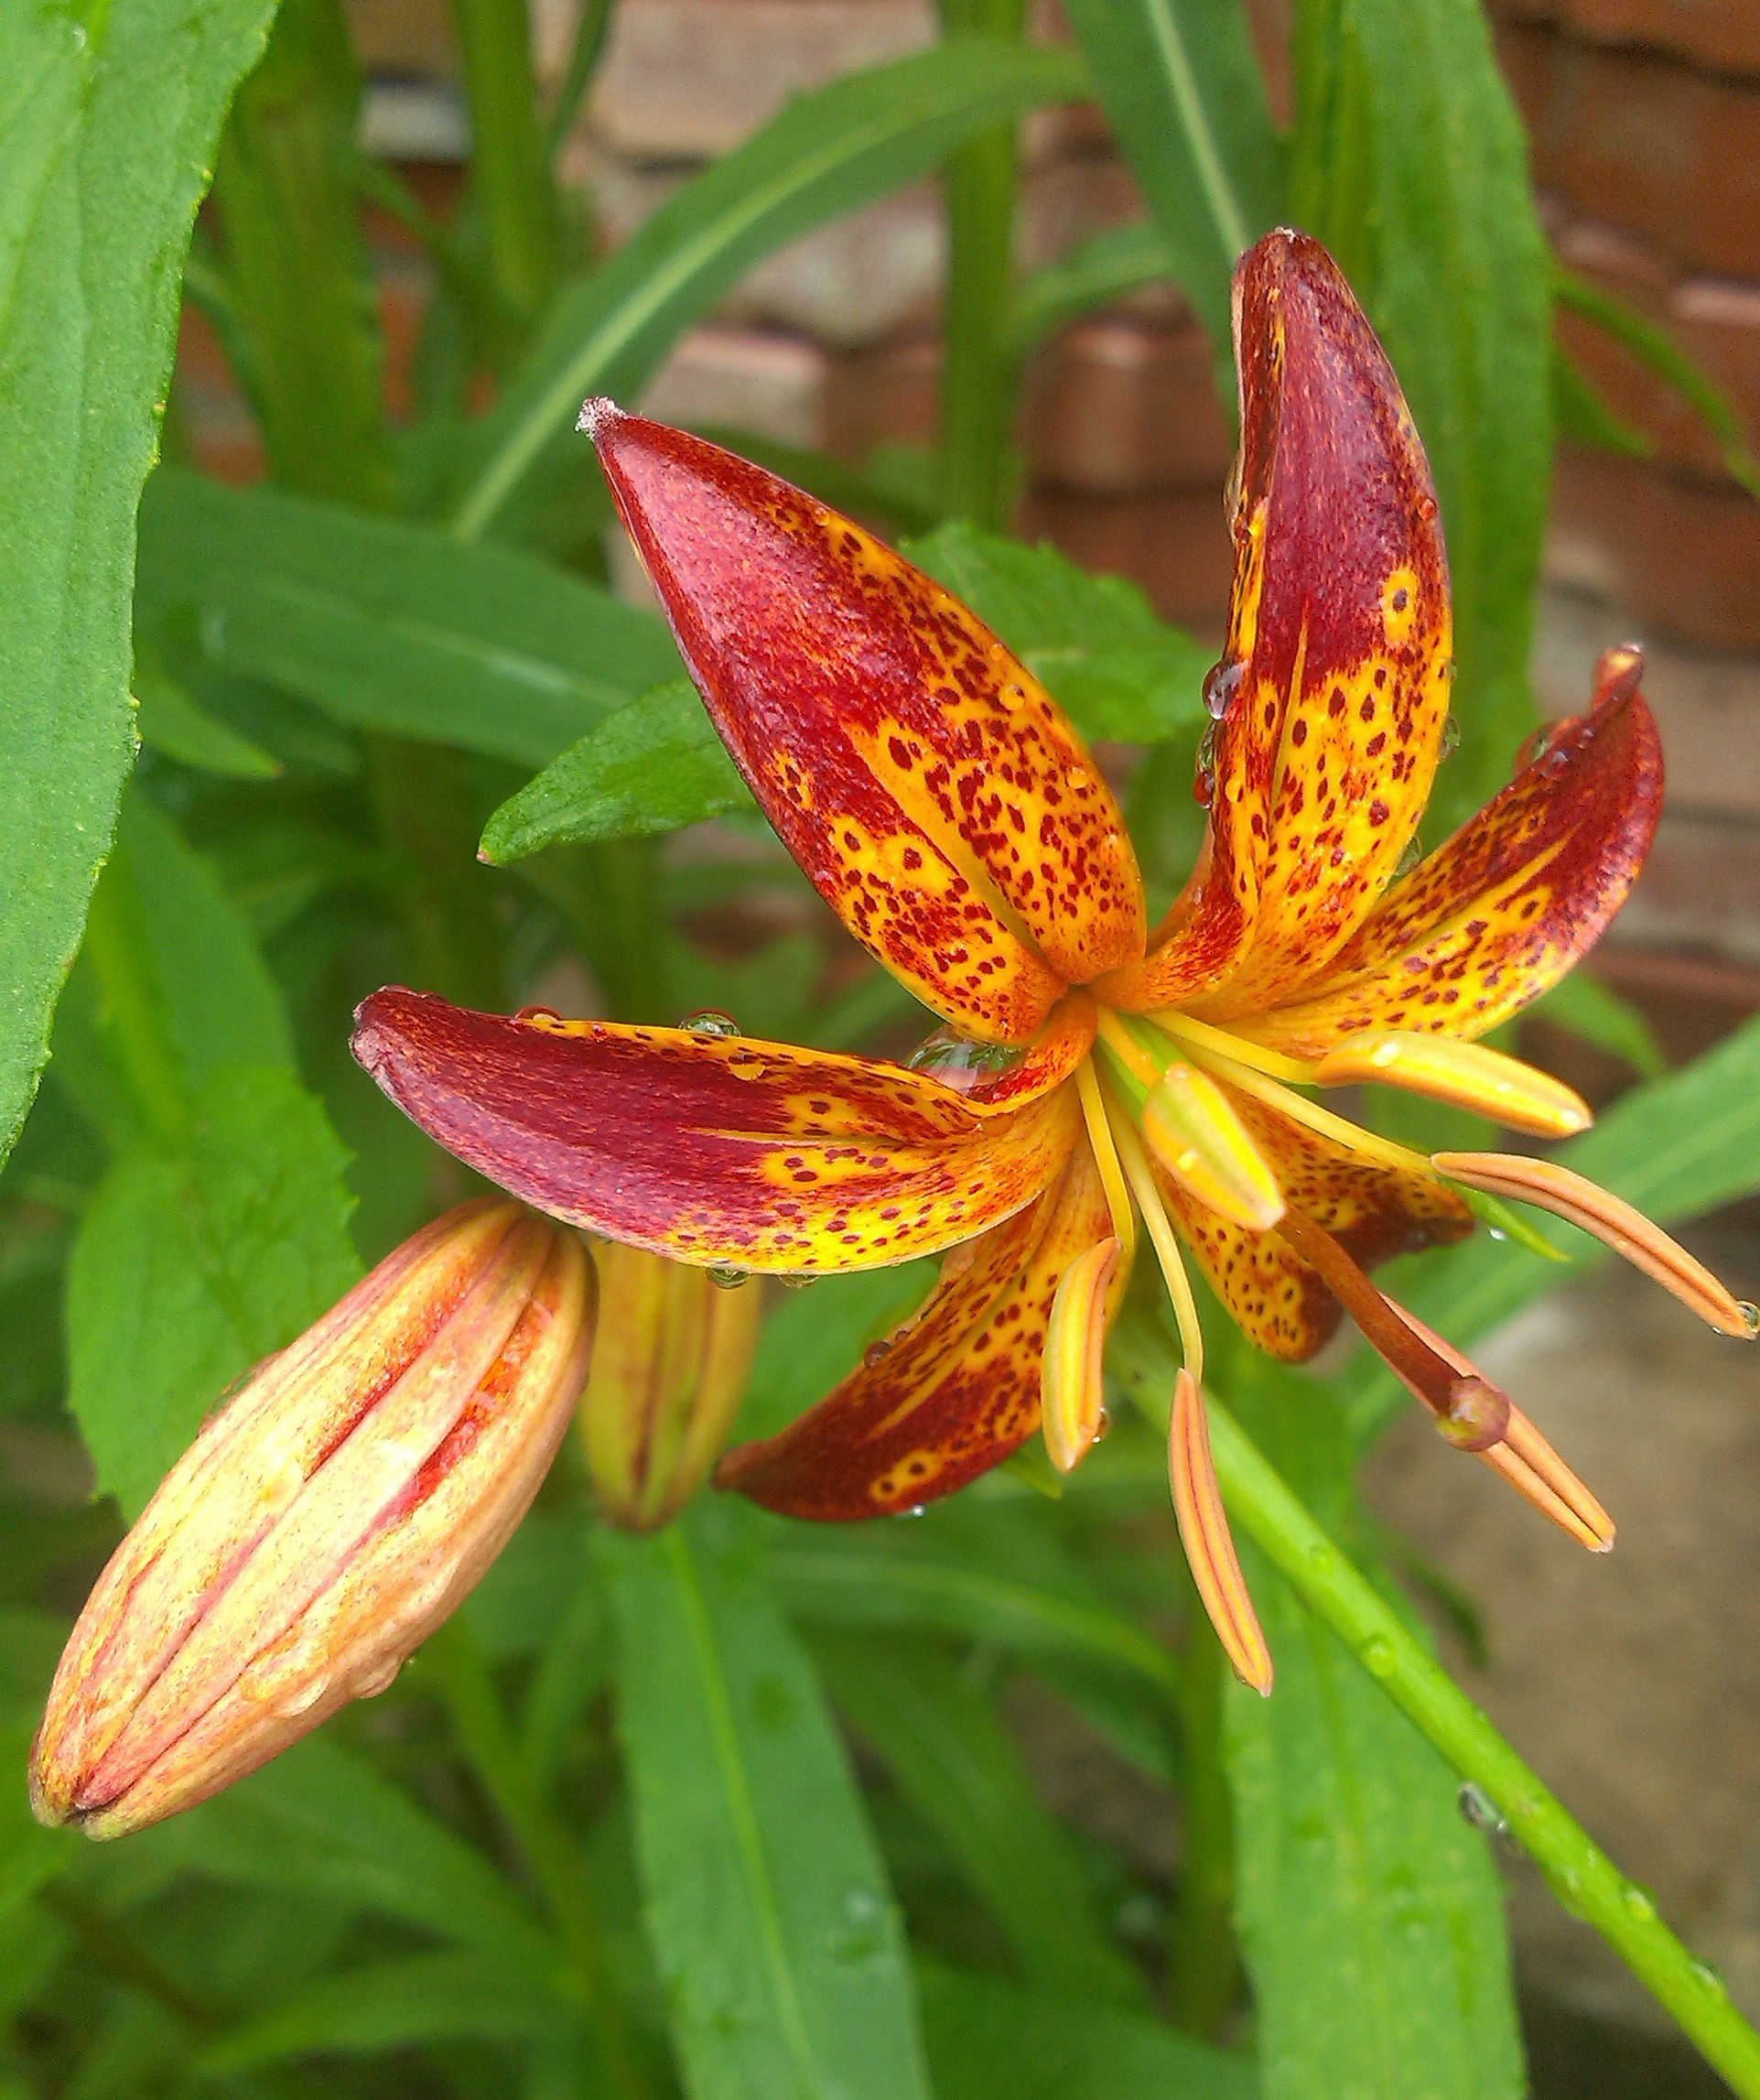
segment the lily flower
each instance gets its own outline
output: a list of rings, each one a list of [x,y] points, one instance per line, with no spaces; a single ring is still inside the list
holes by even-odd
[[[1592,1547],[1612,1543],[1607,1516],[1505,1393],[1372,1283],[1374,1263],[1467,1236],[1488,1196],[1544,1202],[1627,1250],[1727,1332],[1752,1333],[1755,1317],[1652,1227],[1641,1238],[1598,1196],[1495,1154],[1437,1161],[1361,1128],[1314,1098],[1336,1084],[1404,1086],[1550,1137],[1584,1128],[1589,1109],[1560,1083],[1475,1042],[1559,980],[1598,937],[1636,879],[1659,813],[1662,759],[1635,650],[1603,658],[1590,711],[1550,731],[1505,791],[1411,872],[1401,874],[1443,747],[1452,668],[1449,579],[1431,475],[1391,367],[1341,274],[1316,242],[1279,231],[1242,258],[1234,292],[1244,435],[1232,507],[1236,561],[1226,654],[1204,688],[1215,727],[1200,763],[1208,839],[1185,892],[1151,933],[1138,864],[1112,792],[1074,729],[1034,676],[952,594],[818,501],[702,439],[593,401],[581,417],[715,725],[774,829],[854,936],[946,1023],[905,1066],[712,1033],[472,1013],[409,990],[381,990],[361,1007],[355,1053],[404,1110],[469,1164],[543,1210],[680,1262],[815,1277],[945,1252],[940,1282],[918,1315],[786,1432],[726,1456],[718,1479],[782,1513],[835,1521],[908,1510],[963,1487],[1043,1426],[1053,1462],[1071,1467],[1103,1428],[1102,1352],[1141,1233],[1162,1272],[1184,1346],[1169,1453],[1175,1504],[1198,1586],[1238,1672],[1268,1691],[1272,1669],[1229,1541],[1203,1413],[1203,1344],[1187,1255],[1250,1339],[1288,1362],[1311,1358],[1348,1314],[1443,1428]]]

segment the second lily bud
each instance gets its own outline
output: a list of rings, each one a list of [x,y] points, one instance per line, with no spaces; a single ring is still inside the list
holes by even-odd
[[[761,1288],[755,1281],[724,1289],[701,1267],[686,1266],[627,1245],[607,1242],[594,1250],[609,1316],[601,1331],[580,1407],[581,1430],[588,1467],[604,1518],[616,1526],[639,1532],[659,1529],[678,1513],[700,1488],[724,1446],[745,1391],[758,1339]]]
[[[580,1237],[507,1199],[484,1198],[451,1212],[401,1246],[298,1340],[260,1366],[178,1460],[98,1581],[59,1666],[31,1760],[31,1802],[39,1820],[107,1838],[197,1803],[263,1765],[350,1700],[383,1690],[407,1656],[465,1599],[530,1506],[570,1419],[593,1341],[594,1273]]]

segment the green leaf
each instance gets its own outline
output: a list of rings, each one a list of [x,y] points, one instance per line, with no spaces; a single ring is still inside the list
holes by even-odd
[[[181,683],[161,670],[136,662],[134,684],[138,733],[144,744],[184,764],[228,777],[250,779],[272,778],[284,771],[280,761],[199,705]]]
[[[469,1845],[417,1807],[408,1796],[326,1735],[310,1737],[214,1800],[134,1840],[131,1849],[155,1853],[168,1867],[195,1867],[222,1881],[326,1897],[425,1929],[449,1944],[469,1947],[499,1967],[538,1982],[558,1976],[557,1952],[503,1876]]]
[[[1090,1999],[1026,1989],[995,1979],[920,1961],[918,1977],[924,2030],[938,2100],[1254,2100],[1259,2090],[1249,2058],[1207,2046],[1136,2012]],[[1323,2100],[1344,2100],[1329,2091]]]
[[[1453,703],[1463,744],[1437,780],[1430,819],[1439,837],[1468,815],[1506,779],[1513,753],[1535,718],[1527,673],[1551,462],[1551,263],[1533,202],[1523,129],[1497,66],[1480,0],[1300,0],[1297,23],[1298,116],[1291,166],[1291,216],[1326,243],[1362,298],[1400,378],[1434,471],[1447,537],[1459,673]]]
[[[1647,1078],[1658,1078],[1668,1074],[1668,1061],[1644,1013],[1587,969],[1578,967],[1525,1012],[1524,1018],[1545,1020],[1600,1049],[1623,1059]]]
[[[1627,458],[1651,458],[1656,447],[1646,434],[1614,412],[1562,346],[1554,341],[1552,359],[1552,417],[1559,438],[1576,444],[1607,450]]]
[[[146,620],[193,603],[207,653],[221,668],[265,679],[311,701],[348,725],[450,744],[524,764],[543,764],[631,697],[678,673],[678,655],[660,621],[541,560],[504,548],[467,547],[443,534],[265,489],[232,490],[186,474],[157,475],[143,508],[139,614]]]
[[[928,1260],[825,1280],[802,1292],[786,1294],[764,1321],[737,1432],[741,1438],[772,1435],[821,1399],[859,1362],[868,1343],[889,1333],[912,1312],[934,1283],[937,1265]]]
[[[1089,67],[1098,96],[1168,250],[1170,270],[1198,312],[1225,370],[1231,340],[1231,280],[1237,256],[1282,215],[1282,157],[1243,9],[1236,0],[1068,0],[1067,11]]]
[[[1086,739],[1156,742],[1203,720],[1202,686],[1213,655],[1185,633],[1161,622],[1139,589],[1122,579],[1092,575],[1047,545],[1030,548],[958,520],[905,547],[903,552],[966,602],[1044,683]]]
[[[1236,1925],[1253,1982],[1260,2083],[1266,2100],[1350,2094],[1356,2100],[1518,2100],[1527,2090],[1514,2008],[1499,1883],[1484,1840],[1459,1813],[1457,1776],[1346,1649],[1301,1603],[1249,1541],[1241,1541],[1242,1562],[1276,1662],[1276,1691],[1265,1699],[1234,1681],[1227,1687],[1224,1747],[1236,1812]],[[1351,1448],[1338,1407],[1315,1383],[1266,1368],[1246,1391],[1229,1388],[1274,1463],[1316,1514],[1336,1530],[1349,1525]]]
[[[1174,275],[1173,257],[1161,233],[1152,222],[1143,222],[1112,229],[1089,240],[1064,260],[1038,271],[1018,293],[1008,328],[1008,339],[1016,358],[1024,358],[1044,340],[1091,311]]]
[[[619,1638],[619,1721],[632,1794],[649,1939],[667,1989],[675,2043],[691,2100],[920,2100],[928,2094],[902,1933],[854,1781],[808,1665],[765,1589],[754,1525],[739,1507],[703,1505],[652,1540],[607,1535],[601,1543]]]
[[[739,807],[752,807],[752,798],[689,681],[674,680],[617,709],[495,811],[484,831],[480,856],[493,864],[507,864],[554,845],[650,836],[669,831]]]
[[[516,2039],[544,2033],[565,2024],[567,2009],[556,1995],[531,1977],[523,1977],[508,1963],[487,1964],[476,1955],[443,1953],[378,1964],[329,1976],[254,2016],[201,2053],[199,2067],[211,2076],[238,2074],[306,2053],[371,2055],[413,2045],[466,2039]]]
[[[1625,1199],[1661,1224],[1693,1217],[1760,1188],[1760,1018],[1748,1023],[1690,1066],[1625,1094],[1595,1128],[1559,1147],[1550,1156]],[[1506,1320],[1562,1278],[1560,1267],[1523,1250],[1478,1236],[1459,1247],[1399,1264],[1387,1272],[1387,1287],[1429,1323],[1463,1346]],[[1353,1433],[1361,1440],[1374,1436],[1405,1403],[1404,1390],[1377,1359],[1355,1367],[1344,1387]],[[1579,1267],[1612,1258],[1602,1244],[1548,1216],[1546,1231]]]
[[[959,1499],[938,1505],[918,1522],[841,1527],[779,1526],[770,1564],[793,1613],[815,1625],[930,1630],[959,1635],[1018,1654],[1063,1656],[1128,1674],[1170,1696],[1179,1682],[1177,1664],[1170,1651],[1112,1605],[1046,1528],[1040,1511],[981,1506]]]
[[[476,538],[489,528],[550,440],[572,426],[584,395],[636,394],[685,328],[708,311],[755,262],[796,238],[932,172],[963,139],[1043,103],[1074,99],[1084,92],[1084,75],[1070,53],[971,38],[845,79],[792,101],[767,126],[681,188],[609,262],[564,296],[484,432],[484,458],[453,522],[461,538]]]
[[[117,1162],[85,1212],[70,1265],[67,1311],[71,1404],[105,1488],[116,1493],[127,1515],[135,1516],[227,1388],[263,1357],[286,1346],[351,1286],[361,1272],[346,1229],[351,1204],[342,1179],[347,1159],[319,1104],[287,1071],[259,1066],[223,1067],[211,1076],[196,1099],[186,1151],[172,1151],[146,1140]]]
[[[0,853],[14,874],[0,926],[0,1157],[11,1148],[47,1053],[49,1026],[133,755],[128,621],[136,503],[154,455],[178,323],[178,276],[228,96],[262,47],[271,0],[114,0],[81,19],[70,7],[8,8],[0,40],[0,688],[7,696],[0,741]]]
[[[833,1698],[847,1720],[885,1763],[902,1792],[934,1829],[1005,1936],[1025,1982],[1127,2005],[1141,1998],[1140,1979],[1100,1931],[1078,1859],[1063,1830],[1039,1802],[1015,1744],[991,1705],[937,1644],[919,1638],[869,1633],[865,1639],[822,1637],[814,1646]]]

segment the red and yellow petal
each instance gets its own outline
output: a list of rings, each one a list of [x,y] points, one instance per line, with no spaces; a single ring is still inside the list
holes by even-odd
[[[1236,273],[1235,307],[1243,431],[1235,514],[1236,568],[1226,653],[1215,691],[1230,697],[1215,739],[1210,856],[1146,961],[1099,987],[1107,1000],[1138,1012],[1182,1003],[1214,1019],[1250,1011],[1280,985],[1313,974],[1345,943],[1390,879],[1428,798],[1448,710],[1452,633],[1446,562],[1429,465],[1392,369],[1343,276],[1316,241],[1284,230],[1261,239]]]
[[[987,1041],[1024,1042],[1039,1029],[1063,990],[1139,958],[1144,943],[1143,886],[1118,806],[1080,739],[1038,680],[951,594],[850,521],[762,470],[700,439],[596,402],[584,413],[616,499],[721,737],[790,851],[860,941],[926,1002],[967,1034]]]
[[[1033,1434],[1040,1421],[1042,1354],[1058,1284],[1070,1263],[1112,1232],[1110,1216],[1093,1157],[1085,1144],[1072,1155],[1061,1181],[1038,1202],[953,1258],[922,1312],[821,1402],[777,1437],[732,1450],[722,1461],[717,1481],[783,1514],[822,1521],[848,1521],[897,1512],[950,1494],[1005,1458]],[[1113,1309],[1122,1291],[1122,1275],[1113,1284]]]
[[[1592,712],[1554,726],[1542,751],[1491,803],[1387,895],[1307,999],[1233,1024],[1252,1040],[1303,1058],[1321,1058],[1345,1035],[1364,1029],[1427,1031],[1474,1039],[1519,1011],[1561,977],[1592,947],[1626,896],[1646,858],[1661,809],[1663,759],[1655,721],[1637,687],[1642,666],[1627,652],[1608,652]]]
[[[979,1119],[937,1082],[893,1065],[758,1041],[589,1022],[518,1021],[469,1012],[431,996],[390,987],[362,1002],[352,1046],[358,1058],[405,1112],[467,1164],[553,1216],[677,1261],[770,1272],[833,1272],[895,1263],[968,1239],[1026,1207],[1058,1175],[1083,1127],[1074,1088],[1050,1092],[1013,1115]]]
[[[1473,1215],[1458,1196],[1438,1180],[1371,1163],[1320,1132],[1301,1127],[1237,1088],[1224,1087],[1292,1207],[1323,1227],[1366,1269],[1403,1253],[1459,1241],[1473,1230]],[[1341,1305],[1316,1272],[1300,1259],[1276,1233],[1253,1232],[1217,1216],[1158,1171],[1158,1185],[1208,1280],[1249,1340],[1285,1361],[1305,1361],[1329,1340],[1341,1321]]]
[[[953,1029],[944,1029],[926,1040],[912,1055],[910,1066],[956,1090],[964,1105],[979,1117],[1014,1111],[1074,1077],[1094,1045],[1098,1017],[1095,1001],[1085,991],[1075,990],[1064,994],[1044,1026],[1022,1052],[1000,1045],[975,1044]]]

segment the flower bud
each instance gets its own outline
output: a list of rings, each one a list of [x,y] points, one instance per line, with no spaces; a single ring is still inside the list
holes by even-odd
[[[622,1244],[606,1243],[594,1249],[608,1315],[601,1330],[580,1407],[581,1431],[589,1469],[606,1521],[625,1529],[647,1532],[669,1521],[694,1496],[719,1455],[744,1392],[757,1341],[761,1304],[757,1283],[721,1288],[706,1272]]]
[[[41,1822],[76,1824],[94,1838],[121,1835],[195,1804],[259,1767],[351,1699],[384,1690],[410,1652],[459,1606],[492,1562],[534,1499],[573,1411],[591,1347],[595,1300],[593,1268],[579,1237],[506,1198],[486,1197],[455,1209],[404,1243],[299,1339],[259,1366],[173,1467],[98,1581],[63,1654],[31,1759],[31,1804]]]

